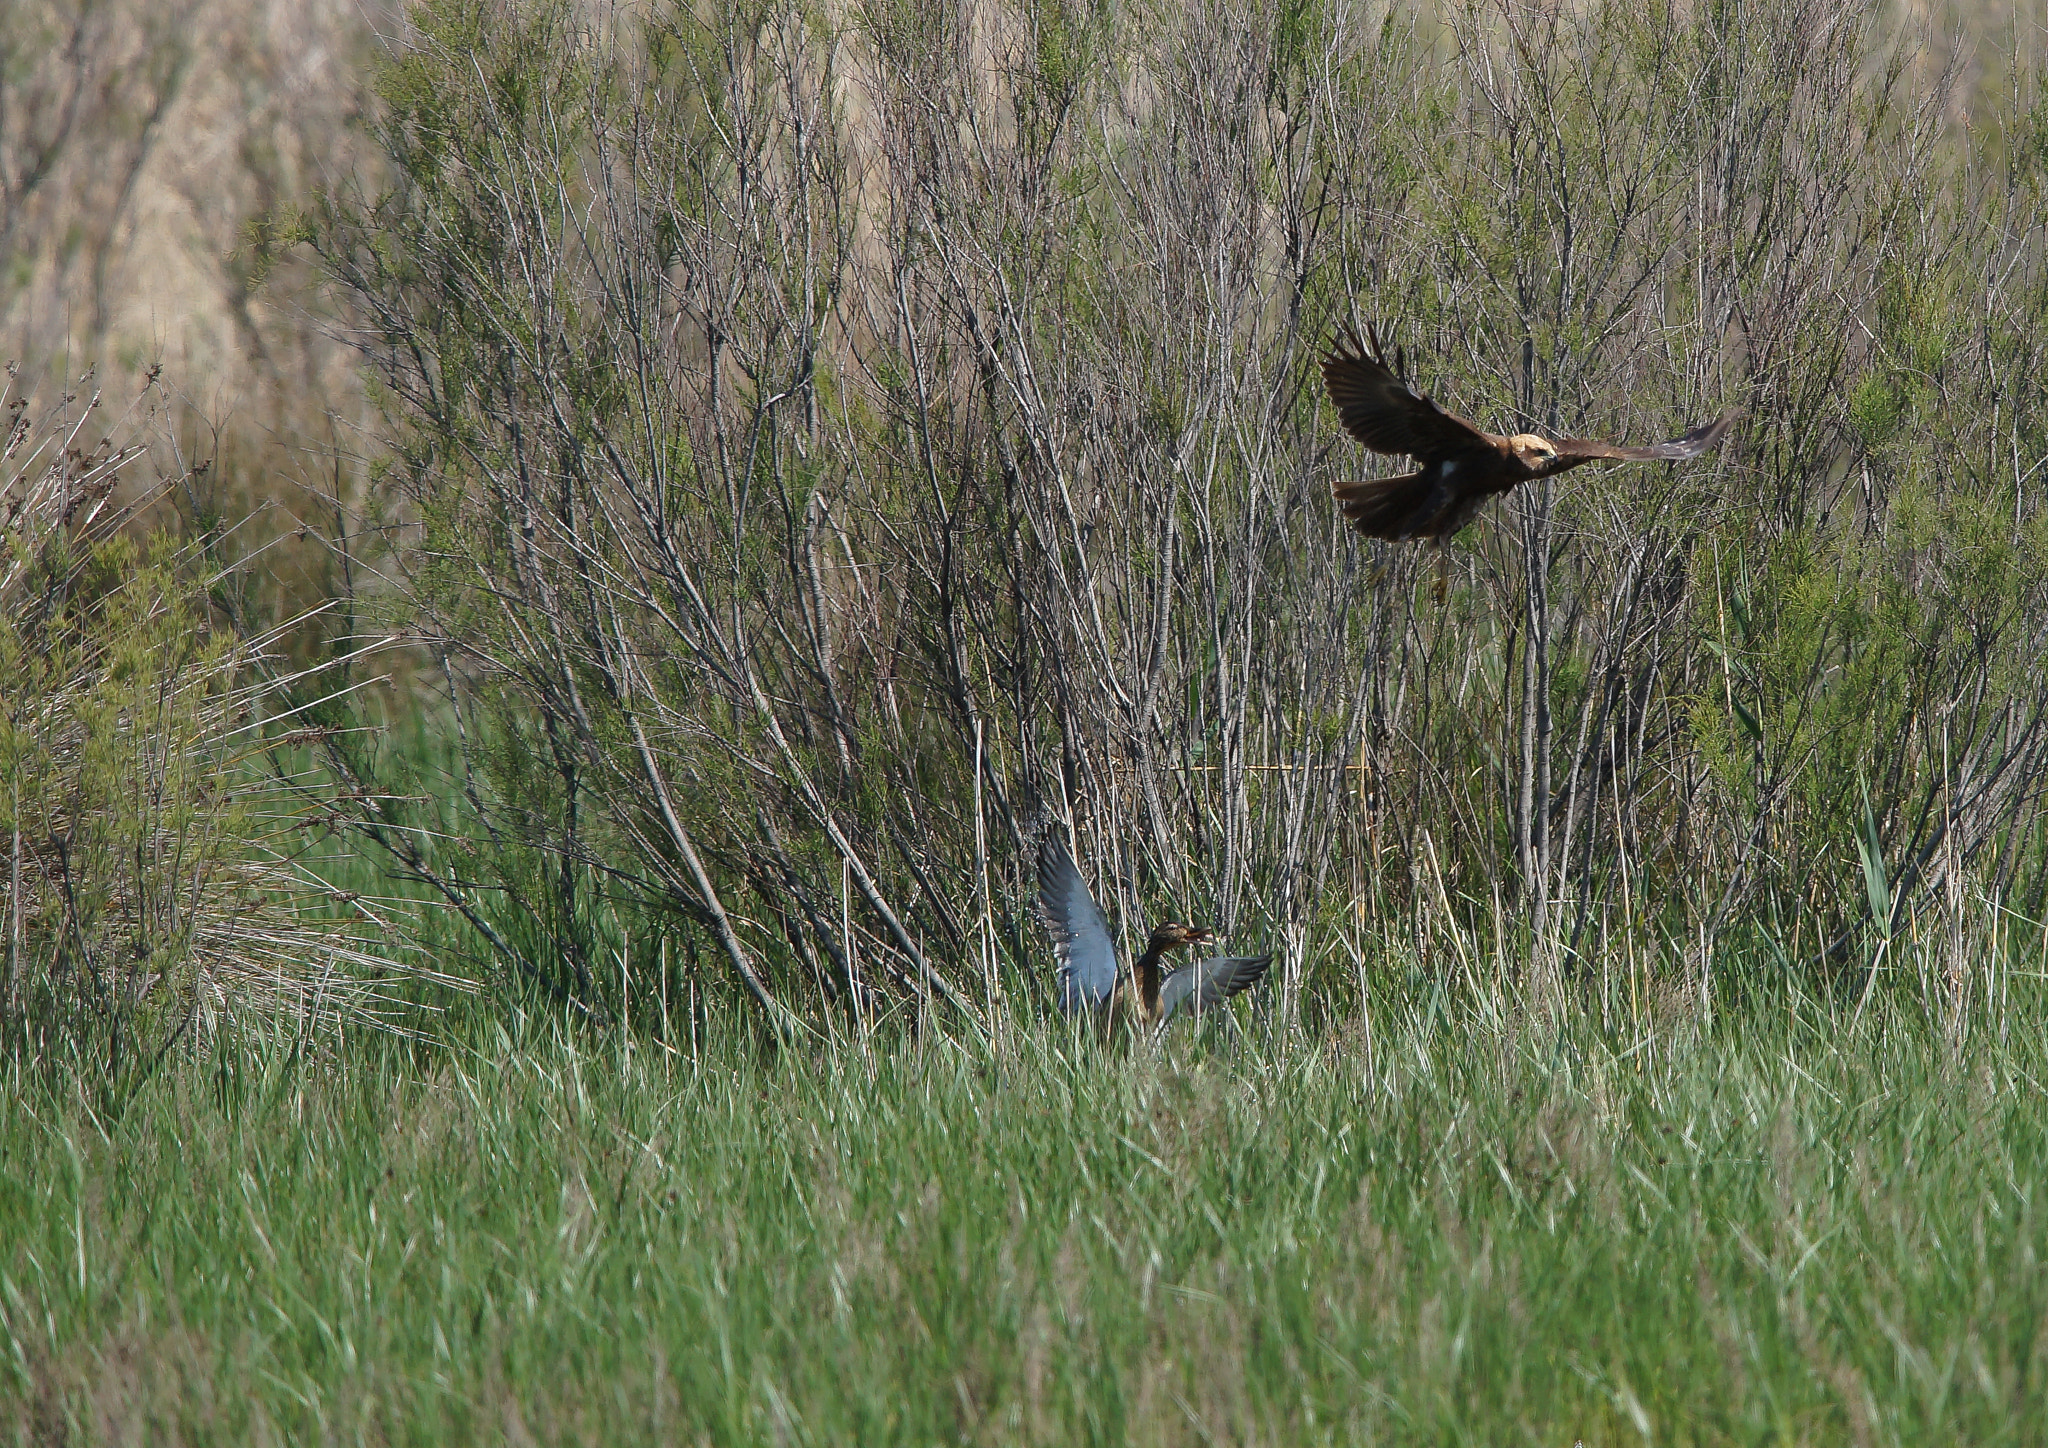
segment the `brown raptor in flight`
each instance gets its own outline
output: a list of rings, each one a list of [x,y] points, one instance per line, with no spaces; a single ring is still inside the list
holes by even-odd
[[[1581,437],[1552,441],[1532,433],[1496,436],[1445,410],[1406,381],[1404,355],[1397,349],[1395,365],[1389,368],[1376,331],[1368,324],[1369,349],[1350,328],[1320,363],[1325,383],[1346,430],[1370,451],[1413,457],[1419,470],[1399,476],[1334,484],[1334,492],[1346,517],[1364,535],[1394,541],[1429,538],[1445,543],[1472,519],[1484,501],[1521,483],[1554,475],[1592,461],[1679,461],[1698,457],[1719,441],[1736,416],[1729,413],[1676,439],[1648,446],[1625,446]]]

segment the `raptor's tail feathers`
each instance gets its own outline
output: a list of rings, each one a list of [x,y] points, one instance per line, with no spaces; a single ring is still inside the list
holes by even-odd
[[[1419,472],[1404,475],[1334,484],[1333,491],[1345,516],[1359,532],[1368,536],[1396,542],[1417,537],[1433,519],[1436,488]]]

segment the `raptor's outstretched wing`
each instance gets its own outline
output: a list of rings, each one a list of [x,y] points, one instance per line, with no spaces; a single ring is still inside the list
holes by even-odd
[[[1432,399],[1410,386],[1401,372],[1401,355],[1397,351],[1396,366],[1387,365],[1376,331],[1369,326],[1370,348],[1349,328],[1320,363],[1326,387],[1348,433],[1374,452],[1411,456],[1424,463],[1492,447],[1489,437],[1470,422],[1440,408]]]
[[[1730,413],[1672,440],[1655,444],[1638,446],[1615,444],[1593,439],[1569,438],[1558,441],[1555,446],[1562,469],[1585,461],[1683,461],[1701,456],[1718,442],[1736,419],[1736,414]]]
[[[1107,1005],[1119,981],[1114,943],[1107,922],[1076,867],[1064,841],[1056,829],[1049,828],[1040,846],[1038,866],[1041,909],[1059,961],[1059,998],[1062,1011],[1071,1014],[1079,1010],[1099,1010]]]

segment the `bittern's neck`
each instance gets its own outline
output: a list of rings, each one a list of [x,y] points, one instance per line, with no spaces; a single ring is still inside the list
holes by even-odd
[[[1162,983],[1163,961],[1168,947],[1155,940],[1149,943],[1146,950],[1137,961],[1135,968],[1140,1006],[1146,1021],[1156,1020]]]

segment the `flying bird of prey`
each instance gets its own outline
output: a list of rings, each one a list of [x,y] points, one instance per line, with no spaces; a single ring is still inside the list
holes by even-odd
[[[1625,446],[1587,438],[1547,439],[1529,432],[1498,437],[1443,409],[1407,382],[1404,353],[1397,349],[1395,365],[1389,368],[1376,331],[1369,326],[1370,351],[1350,328],[1320,363],[1324,381],[1347,432],[1373,452],[1413,457],[1419,469],[1400,476],[1334,484],[1334,491],[1347,518],[1364,535],[1394,541],[1429,538],[1445,543],[1471,520],[1487,499],[1521,484],[1594,462],[1688,460],[1714,447],[1735,418],[1731,413],[1673,440],[1647,446]]]
[[[1133,967],[1127,992],[1109,927],[1058,833],[1049,830],[1039,850],[1040,905],[1057,954],[1060,1007],[1067,1016],[1087,1012],[1106,1024],[1128,1016],[1145,1025],[1163,1025],[1181,1012],[1204,1013],[1259,981],[1267,972],[1273,957],[1214,957],[1164,973],[1162,964],[1168,952],[1213,941],[1212,931],[1168,921],[1153,930],[1146,949]]]

